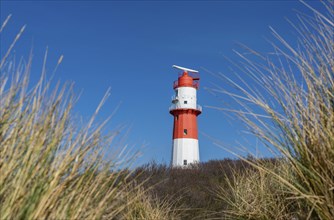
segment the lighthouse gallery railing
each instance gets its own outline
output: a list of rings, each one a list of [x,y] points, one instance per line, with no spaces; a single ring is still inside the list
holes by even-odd
[[[172,105],[169,109],[169,111],[177,109],[195,109],[191,107],[186,108],[182,108],[182,107],[176,105]],[[202,112],[202,106],[201,106],[197,104],[196,106],[196,110],[200,110],[198,111]]]

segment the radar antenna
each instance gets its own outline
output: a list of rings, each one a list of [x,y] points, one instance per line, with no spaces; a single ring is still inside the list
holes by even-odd
[[[198,73],[199,71],[187,68],[175,65],[172,66],[172,67],[177,69],[182,70],[185,72]]]

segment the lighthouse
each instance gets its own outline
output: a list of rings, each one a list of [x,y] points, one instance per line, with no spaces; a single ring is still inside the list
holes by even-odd
[[[173,67],[182,71],[178,78],[178,80],[174,81],[173,87],[175,94],[172,98],[172,105],[169,110],[170,114],[174,116],[173,133],[172,160],[171,164],[175,167],[183,167],[193,163],[199,162],[199,146],[198,137],[197,116],[202,113],[202,108],[197,103],[197,91],[199,87],[199,75],[198,71],[174,65]]]

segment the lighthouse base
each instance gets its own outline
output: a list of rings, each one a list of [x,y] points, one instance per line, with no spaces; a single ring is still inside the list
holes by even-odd
[[[182,166],[186,166],[193,163],[198,163],[199,161],[199,146],[198,141],[197,139],[185,138],[184,138],[173,139],[172,165],[172,166],[177,167]]]

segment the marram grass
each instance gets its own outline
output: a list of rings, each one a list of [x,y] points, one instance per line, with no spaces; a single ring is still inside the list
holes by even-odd
[[[314,15],[298,14],[299,24],[290,23],[298,36],[297,46],[293,46],[288,42],[273,29],[273,33],[279,45],[272,43],[274,56],[262,55],[252,50],[248,49],[256,58],[250,58],[238,52],[242,60],[237,66],[242,75],[236,73],[237,81],[223,75],[220,76],[234,87],[235,91],[220,88],[214,91],[230,95],[241,108],[228,110],[237,113],[238,117],[246,124],[250,131],[270,149],[278,153],[288,170],[284,175],[278,170],[244,159],[258,169],[257,176],[265,172],[275,184],[284,189],[285,197],[281,197],[279,201],[273,198],[272,202],[279,202],[277,208],[281,210],[281,204],[290,204],[293,200],[297,205],[294,210],[295,219],[334,219],[334,36],[334,22],[333,1],[326,1],[323,5],[327,12],[321,13],[307,4],[303,3]],[[247,198],[248,194],[245,190],[242,194],[236,195],[240,200],[234,200],[230,210],[234,217],[249,219],[243,210],[237,209],[238,205],[245,205],[243,198]],[[260,206],[266,207],[268,201],[254,203],[254,209],[261,210]],[[247,178],[241,175],[237,181],[247,185],[251,176]],[[267,193],[269,186],[255,190],[256,194]],[[234,184],[231,189],[239,189]],[[286,208],[284,212],[291,211]]]
[[[73,102],[75,101],[71,85],[52,85],[50,81],[45,80],[46,73],[44,68],[39,81],[34,85],[28,85],[32,60],[16,62],[11,55],[11,51],[24,29],[23,28],[5,54],[1,59],[0,73],[0,207],[1,219],[142,219],[174,219],[169,204],[163,201],[154,200],[139,186],[127,179],[132,172],[125,170],[119,171],[120,166],[118,158],[122,156],[114,150],[114,156],[108,160],[103,154],[113,146],[114,132],[107,136],[102,135],[105,122],[98,124],[94,123],[94,118],[105,101],[109,93],[104,97],[90,121],[85,125],[79,127],[72,115]],[[2,34],[9,17],[1,28],[0,33]],[[135,158],[130,157],[127,161],[131,161]],[[123,169],[129,164],[122,164]]]

